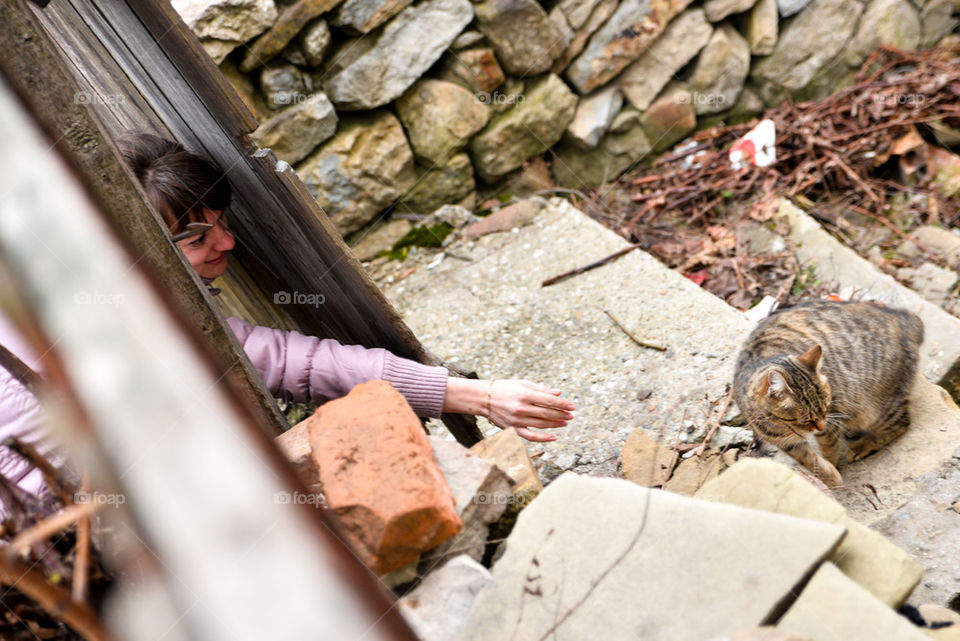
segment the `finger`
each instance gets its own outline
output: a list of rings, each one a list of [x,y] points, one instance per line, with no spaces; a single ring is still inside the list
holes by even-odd
[[[549,442],[557,440],[554,435],[540,432],[536,432],[524,427],[519,428],[515,428],[517,434],[523,438],[532,442]]]
[[[521,417],[513,422],[516,424],[520,424],[521,426],[542,429],[553,429],[567,426],[567,421],[563,420],[555,420]]]
[[[533,381],[520,380],[520,384],[530,389],[549,394],[552,396],[558,396],[562,394],[562,391],[544,384],[532,382]]]
[[[524,420],[531,419],[540,419],[554,421],[568,421],[573,419],[574,415],[566,410],[562,410],[551,407],[547,407],[536,405],[532,405],[518,410],[516,414]]]
[[[553,408],[572,412],[575,408],[574,404],[567,399],[559,398],[550,394],[542,393],[534,393],[529,395],[526,401],[531,404],[547,408]]]

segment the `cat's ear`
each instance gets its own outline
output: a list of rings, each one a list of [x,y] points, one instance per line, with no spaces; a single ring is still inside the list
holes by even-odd
[[[787,384],[782,374],[776,371],[768,371],[766,379],[766,392],[769,397],[779,400],[782,400],[785,396],[787,392]]]
[[[812,372],[817,372],[822,358],[822,349],[820,345],[814,345],[813,347],[799,357],[798,360],[799,364]]]

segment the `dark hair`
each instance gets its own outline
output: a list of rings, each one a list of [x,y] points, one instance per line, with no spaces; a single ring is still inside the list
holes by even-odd
[[[124,134],[116,141],[123,157],[135,174],[151,203],[174,233],[181,231],[187,223],[200,219],[201,209],[219,211],[228,208],[231,198],[231,187],[223,172],[213,163],[187,150],[179,143],[148,133],[131,131]]]

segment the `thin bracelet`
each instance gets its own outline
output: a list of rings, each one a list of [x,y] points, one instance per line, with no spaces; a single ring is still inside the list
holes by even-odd
[[[491,402],[492,388],[495,381],[494,379],[491,379],[488,389],[487,398],[487,418],[492,420],[491,413],[492,415]]]

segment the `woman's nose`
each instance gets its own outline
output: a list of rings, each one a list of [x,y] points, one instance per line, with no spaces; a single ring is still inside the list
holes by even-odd
[[[235,245],[235,239],[232,233],[224,226],[218,223],[213,230],[216,234],[214,245],[214,249],[221,252],[226,252],[232,250]]]

